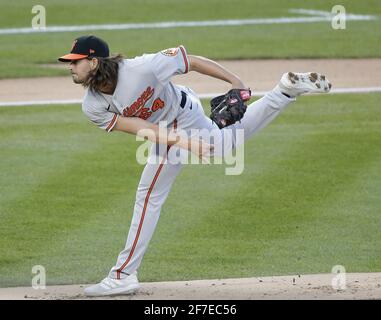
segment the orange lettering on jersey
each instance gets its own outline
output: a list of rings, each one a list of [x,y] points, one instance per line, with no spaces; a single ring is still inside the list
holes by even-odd
[[[155,112],[160,109],[164,108],[164,101],[163,101],[159,98],[157,98],[153,103],[152,107],[151,108],[152,112]]]
[[[146,120],[150,117],[152,113],[149,109],[150,108],[142,108],[140,113],[138,117],[143,119]]]
[[[146,103],[152,96],[154,92],[154,88],[153,90],[150,86],[146,88],[146,89],[135,102],[132,103],[130,107],[126,107],[123,111],[123,116],[128,117],[134,116],[138,111],[143,108]]]
[[[151,108],[146,108],[145,105],[152,96],[155,90],[149,86],[129,107],[124,108],[123,113],[123,117],[129,117],[136,116],[141,118],[145,120],[149,118],[152,114],[152,113],[164,108],[165,104],[164,101],[157,97],[152,104]]]

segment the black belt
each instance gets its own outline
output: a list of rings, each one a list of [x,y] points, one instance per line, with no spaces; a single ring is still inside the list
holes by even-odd
[[[180,104],[180,107],[183,108],[185,107],[187,100],[187,94],[183,91],[181,91],[181,96],[182,96]]]

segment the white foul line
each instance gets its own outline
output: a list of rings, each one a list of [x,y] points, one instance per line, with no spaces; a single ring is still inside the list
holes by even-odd
[[[28,100],[22,101],[21,101],[0,102],[0,107],[13,106],[25,106],[46,105],[56,105],[77,104],[82,104],[82,99],[64,99],[60,100],[32,100],[26,101]]]
[[[288,11],[291,13],[303,14],[307,15],[318,16],[330,16],[332,15],[331,12],[327,11],[316,10],[306,9],[289,9]]]
[[[20,106],[51,105],[51,106],[56,105],[81,104],[82,104],[82,99],[66,99],[61,100],[45,100],[23,101],[0,102],[0,107],[14,107]],[[358,93],[374,93],[381,92],[381,87],[364,87],[362,88],[342,88],[332,89],[329,94],[337,94]],[[224,93],[208,93],[204,94],[200,94],[197,96],[201,99],[210,99],[216,96],[223,94]],[[252,94],[253,97],[261,97],[269,91],[257,91]]]
[[[381,87],[364,87],[362,88],[342,88],[332,89],[328,94],[339,94],[358,93],[374,93],[381,92]],[[219,95],[224,94],[222,93],[209,93],[205,94],[200,94],[197,96],[201,99],[210,99]],[[257,91],[253,93],[252,92],[252,97],[261,97],[265,95],[268,91]],[[322,94],[326,94],[328,93],[320,93]]]
[[[289,9],[288,11],[291,13],[301,14],[313,16],[329,17],[330,19],[335,15],[328,11],[315,10],[305,9]],[[354,14],[350,14],[346,13],[345,16],[346,20],[376,20],[377,18],[376,16],[366,15]]]
[[[64,26],[49,26],[41,29],[27,28],[14,28],[0,29],[0,35],[19,34],[47,33],[56,32],[92,31],[99,30],[122,30],[145,29],[171,28],[184,27],[204,27],[253,25],[276,24],[305,23],[309,23],[331,21],[332,15],[330,12],[314,10],[300,9],[290,9],[289,11],[293,13],[311,15],[311,17],[290,17],[268,18],[263,18],[227,20],[185,21],[180,21],[176,22],[172,21],[167,22],[147,23],[110,24],[90,25]],[[368,15],[346,14],[346,20],[361,21],[376,20],[377,16]]]

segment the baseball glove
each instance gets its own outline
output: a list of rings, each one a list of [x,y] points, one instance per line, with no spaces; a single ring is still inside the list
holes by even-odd
[[[221,129],[234,123],[241,120],[244,115],[247,107],[244,102],[250,100],[251,94],[250,89],[232,89],[225,94],[214,98],[210,101],[211,107],[211,113],[210,117],[218,126]]]

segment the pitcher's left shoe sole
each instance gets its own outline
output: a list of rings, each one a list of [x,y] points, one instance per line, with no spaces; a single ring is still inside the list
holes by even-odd
[[[326,77],[326,76],[315,72],[301,73],[291,72],[283,74],[279,84],[281,91],[293,97],[303,94],[308,93],[328,93],[331,89],[332,85]]]

